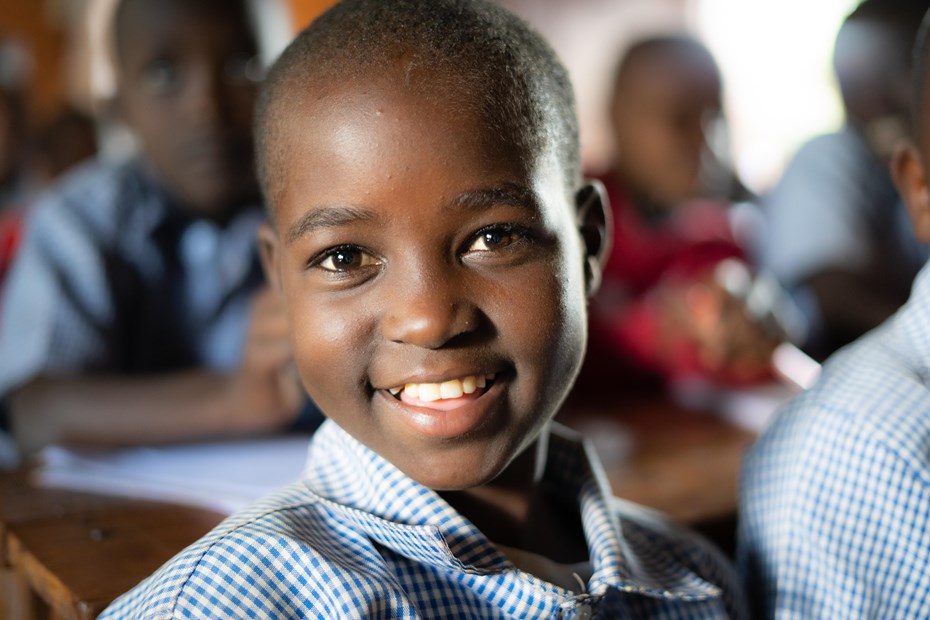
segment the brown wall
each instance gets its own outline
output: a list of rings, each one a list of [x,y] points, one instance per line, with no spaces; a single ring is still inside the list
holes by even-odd
[[[61,54],[64,47],[64,37],[60,30],[53,25],[45,7],[45,2],[38,0],[2,0],[3,7],[0,11],[0,37],[13,36],[26,45],[34,56],[33,77],[28,93],[28,106],[32,123],[39,122],[46,119],[56,112],[61,103],[63,95]]]
[[[288,0],[294,21],[295,32],[300,30],[312,21],[316,17],[330,6],[335,4],[335,0]]]

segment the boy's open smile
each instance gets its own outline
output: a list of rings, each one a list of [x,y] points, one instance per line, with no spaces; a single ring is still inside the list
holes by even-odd
[[[283,292],[289,316],[296,363],[307,390],[329,418],[419,482],[436,489],[463,489],[486,483],[500,474],[535,438],[558,409],[581,363],[585,334],[584,252],[572,197],[574,188],[566,189],[563,171],[549,152],[522,153],[515,138],[485,129],[488,122],[458,87],[445,83],[439,93],[435,75],[398,65],[397,69],[344,84],[325,79],[294,99],[277,149],[282,155],[276,187],[270,189],[276,228],[264,230],[262,244],[270,275]]]
[[[495,373],[469,375],[440,382],[407,382],[404,386],[379,391],[379,395],[388,397],[388,407],[394,407],[400,420],[409,425],[412,432],[439,439],[449,440],[478,431],[492,413],[505,388],[503,382],[494,383]]]

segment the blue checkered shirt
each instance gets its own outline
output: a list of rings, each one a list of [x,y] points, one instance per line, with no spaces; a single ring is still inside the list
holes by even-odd
[[[594,572],[581,595],[565,590],[515,568],[487,538],[436,493],[412,480],[329,421],[314,436],[304,478],[227,520],[108,608],[100,618],[429,618],[652,618],[675,619],[739,617],[740,599],[730,567],[703,542],[638,507],[619,502],[606,493],[590,450],[561,430],[553,435],[543,484],[578,501]]]
[[[761,618],[930,618],[930,390],[930,267],[925,267],[916,280],[910,301],[890,320],[829,360],[817,385],[788,405],[747,456],[742,482],[739,558]]]

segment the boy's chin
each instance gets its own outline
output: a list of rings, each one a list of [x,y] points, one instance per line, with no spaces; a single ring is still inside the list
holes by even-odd
[[[506,465],[488,470],[484,468],[478,471],[467,465],[463,464],[458,468],[447,470],[447,466],[454,463],[445,463],[443,467],[433,468],[426,468],[426,470],[404,471],[408,476],[418,483],[437,492],[452,492],[465,491],[490,484],[497,478]]]
[[[438,455],[433,459],[425,459],[402,470],[411,478],[420,484],[438,492],[458,492],[483,487],[505,487],[528,488],[533,478],[534,452],[523,444],[514,450],[493,446],[483,446],[474,450],[442,455]]]

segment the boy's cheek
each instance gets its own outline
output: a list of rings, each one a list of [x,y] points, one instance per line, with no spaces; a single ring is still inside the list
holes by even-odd
[[[318,292],[295,292],[286,290],[293,351],[296,364],[306,387],[316,399],[319,393],[338,394],[344,392],[344,386],[355,386],[363,371],[365,360],[364,353],[368,347],[359,334],[365,333],[361,326],[368,321],[351,304],[321,304],[319,298],[322,294]]]

